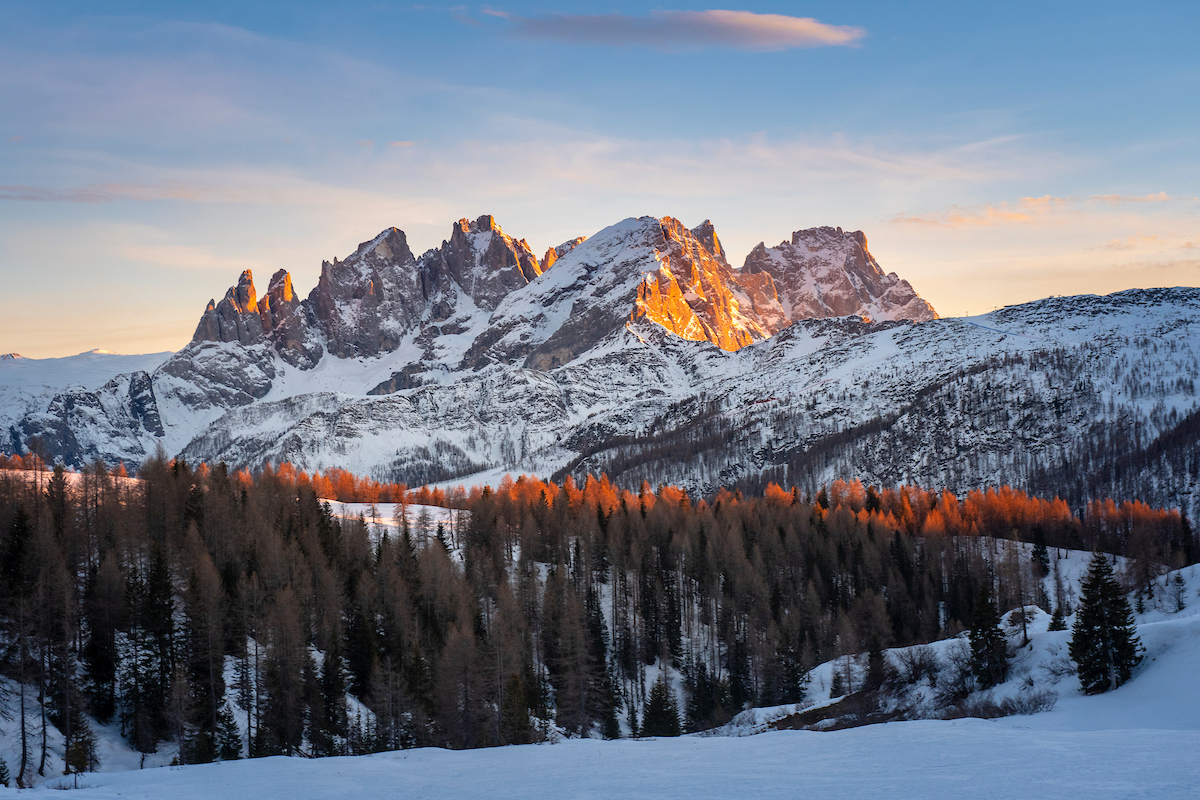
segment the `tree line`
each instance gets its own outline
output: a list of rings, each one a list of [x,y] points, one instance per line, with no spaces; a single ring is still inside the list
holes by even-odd
[[[555,730],[567,735],[651,735],[711,728],[749,706],[801,701],[810,667],[838,656],[942,639],[970,627],[982,597],[1004,609],[1034,603],[1070,614],[1071,596],[1048,582],[1055,548],[1099,549],[1133,558],[1130,583],[1197,559],[1196,537],[1180,514],[1133,503],[1097,502],[1078,518],[1061,501],[1038,499],[1007,487],[957,496],[913,487],[882,489],[839,480],[811,496],[772,484],[758,497],[729,491],[698,499],[675,487],[621,489],[604,476],[550,483],[526,477],[489,489],[411,492],[350,477],[334,481],[281,465],[251,473],[157,457],[140,466],[136,480],[98,463],[83,472],[0,471],[0,669],[21,687],[5,702],[19,713],[20,760],[11,770],[23,785],[47,769],[47,730],[53,724],[65,737],[67,771],[94,769],[97,755],[90,719],[117,723],[132,747],[146,755],[174,745],[186,763],[275,754],[332,755],[429,745],[461,748],[536,741]],[[373,525],[376,513],[339,520],[326,499],[399,504],[392,526]],[[409,501],[456,507],[460,522],[449,526],[403,512]],[[677,669],[684,688],[680,707],[664,678]],[[997,548],[997,539],[1020,539],[1028,548]]]

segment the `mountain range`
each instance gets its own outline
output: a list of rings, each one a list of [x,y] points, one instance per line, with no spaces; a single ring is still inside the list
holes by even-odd
[[[907,282],[879,267],[862,232],[829,227],[798,230],[774,248],[761,243],[734,269],[710,221],[690,229],[674,218],[634,217],[550,249],[541,257],[487,216],[455,222],[448,239],[417,257],[400,229],[388,228],[343,259],[323,263],[318,284],[302,299],[285,270],[273,274],[261,296],[250,271],[203,311],[191,342],[177,353],[134,357],[87,355],[110,366],[76,370],[71,360],[0,360],[0,450],[18,454],[34,448],[77,467],[93,460],[139,462],[161,448],[169,455],[241,466],[287,461],[307,470],[335,466],[406,483],[495,481],[506,472],[551,475],[604,471],[623,483],[676,482],[697,492],[776,479],[813,487],[839,476],[890,485],[908,481],[960,491],[1005,481],[1082,500],[1105,491],[1193,509],[1197,495],[1195,380],[1200,361],[1200,289],[1178,288],[1047,299],[971,318],[941,319]]]

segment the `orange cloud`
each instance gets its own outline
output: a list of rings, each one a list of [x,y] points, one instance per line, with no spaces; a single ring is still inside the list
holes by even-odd
[[[1116,194],[1094,195],[1090,198],[1091,201],[1102,202],[1112,205],[1119,205],[1129,203],[1147,203],[1168,202],[1174,199],[1164,191],[1142,196],[1128,196]]]
[[[965,208],[954,206],[947,211],[938,214],[918,215],[900,214],[892,218],[892,222],[900,223],[952,227],[972,227],[987,226],[1008,223],[1026,223],[1051,210],[1065,206],[1071,202],[1072,198],[1057,197],[1047,195],[1040,197],[1024,197],[1015,203],[988,204],[983,206]]]
[[[389,142],[389,146],[394,147],[411,147],[415,145],[415,141],[393,141]]]
[[[1095,249],[1100,249],[1114,251],[1126,251],[1140,249],[1145,246],[1158,243],[1161,239],[1155,235],[1148,235],[1134,234],[1123,239],[1113,240]]]
[[[648,17],[616,13],[601,15],[575,15],[557,14],[545,17],[527,17],[494,11],[483,12],[512,22],[514,33],[523,37],[589,44],[625,46],[644,46],[660,49],[684,49],[722,47],[749,51],[777,51],[796,48],[831,46],[854,46],[867,34],[863,28],[825,24],[812,18],[726,10],[699,11],[654,11]]]

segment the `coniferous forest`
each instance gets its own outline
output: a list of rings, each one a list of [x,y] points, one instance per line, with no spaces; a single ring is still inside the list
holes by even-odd
[[[982,616],[1032,603],[1060,616],[1075,600],[1047,578],[1056,547],[1126,555],[1125,588],[1150,590],[1161,570],[1197,561],[1200,549],[1187,518],[1135,502],[1093,501],[1074,514],[1064,501],[1033,498],[1008,487],[956,496],[914,487],[881,490],[839,480],[811,497],[771,484],[760,497],[726,491],[701,499],[669,486],[629,491],[603,477],[557,484],[524,477],[494,489],[414,492],[336,471],[311,476],[285,465],[252,473],[159,458],[144,463],[134,478],[99,464],[81,473],[35,469],[14,459],[0,475],[0,665],[21,710],[21,763],[8,765],[16,777],[45,770],[47,724],[62,732],[70,772],[93,768],[98,754],[88,718],[115,725],[142,754],[177,745],[183,763],[275,754],[349,754],[425,745],[463,748],[536,741],[554,730],[566,735],[668,734],[717,726],[745,707],[801,701],[810,667],[838,656],[937,640],[960,633]],[[390,535],[360,519],[338,520],[324,498],[349,502],[441,505],[458,509],[457,524],[435,528],[400,513]],[[667,685],[665,665],[682,675],[682,705]],[[1016,539],[1030,548],[997,548],[996,541]]]

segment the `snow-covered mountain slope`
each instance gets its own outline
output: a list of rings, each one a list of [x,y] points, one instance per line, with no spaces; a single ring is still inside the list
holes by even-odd
[[[325,264],[317,288],[300,301],[286,273],[276,274],[260,298],[248,273],[203,315],[193,342],[153,370],[101,387],[6,395],[4,451],[21,453],[37,435],[50,455],[79,465],[96,457],[137,463],[162,445],[169,454],[242,466],[288,460],[305,469],[334,466],[405,482],[498,480],[505,472],[556,473],[604,470],[625,483],[672,482],[703,491],[744,480],[780,479],[808,488],[840,476],[884,484],[909,481],[956,490],[1006,481],[1080,499],[1111,486],[1112,464],[1176,430],[1197,408],[1195,383],[1200,367],[1200,290],[1179,288],[1044,300],[965,319],[885,320],[890,315],[927,316],[871,258],[863,236],[824,228],[798,232],[757,268],[732,269],[710,222],[690,230],[672,218],[632,218],[556,248],[542,262],[487,216],[454,224],[449,240],[416,258],[401,231],[388,229],[343,260]],[[1193,507],[1197,498],[1195,453],[1177,446],[1168,465],[1156,449],[1119,488],[1162,504]],[[850,292],[860,299],[857,316],[793,319],[796,313],[839,313]],[[813,286],[820,290],[824,311],[804,305]]]
[[[122,355],[100,350],[93,350],[73,356],[51,359],[33,359],[10,353],[0,356],[0,425],[5,431],[28,413],[44,411],[55,396],[65,392],[85,393],[100,390],[106,383],[120,375],[151,372],[173,355],[168,352],[139,355]]]

